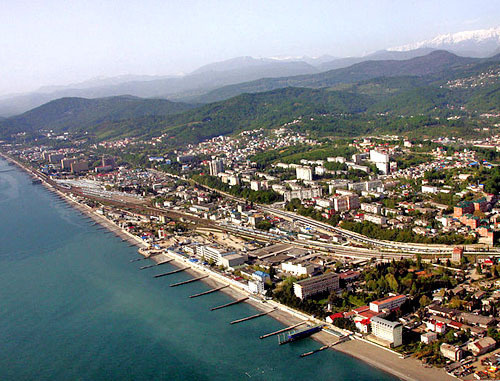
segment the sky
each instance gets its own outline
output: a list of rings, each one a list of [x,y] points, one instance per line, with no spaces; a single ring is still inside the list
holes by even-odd
[[[265,57],[288,56],[319,56],[327,54],[339,57],[363,55],[374,51],[432,38],[439,34],[494,27],[500,26],[500,0],[492,0],[257,0],[115,0],[0,0],[0,95],[36,90],[41,86],[70,84],[98,77],[110,77],[128,74],[161,75],[187,73],[205,64],[241,56]]]

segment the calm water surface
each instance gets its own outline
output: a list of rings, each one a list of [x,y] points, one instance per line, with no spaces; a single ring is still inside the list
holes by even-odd
[[[111,234],[106,234],[40,185],[32,185],[28,175],[0,160],[0,380],[144,380],[148,379],[187,380],[394,380],[391,376],[346,355],[332,351],[325,351],[303,359],[298,357],[301,353],[320,347],[311,339],[279,347],[276,337],[259,341],[259,335],[284,327],[268,316],[232,326],[228,322],[257,312],[250,306],[242,304],[212,312],[208,308],[231,301],[229,297],[221,293],[214,293],[197,299],[188,299],[189,295],[207,290],[208,286],[200,282],[174,288],[169,287],[170,283],[187,279],[189,275],[181,273],[158,279],[151,278],[159,269],[137,270],[144,262],[130,263],[131,259],[139,257],[135,249]],[[161,267],[161,272],[174,268],[168,264]]]

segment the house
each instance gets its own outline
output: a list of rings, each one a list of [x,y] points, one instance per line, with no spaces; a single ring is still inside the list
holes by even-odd
[[[339,318],[343,318],[345,316],[341,313],[337,313],[327,316],[326,320],[326,322],[332,324],[334,321],[335,320]]]
[[[492,350],[496,347],[496,342],[493,338],[489,337],[485,337],[468,344],[468,350],[470,351],[476,356],[486,353]]]
[[[446,331],[446,325],[444,322],[440,322],[432,319],[428,321],[426,321],[424,322],[428,330],[434,332],[441,333],[445,333]]]

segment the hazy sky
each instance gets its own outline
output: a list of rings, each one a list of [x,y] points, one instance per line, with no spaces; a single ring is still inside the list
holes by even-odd
[[[338,56],[360,55],[377,50],[430,38],[438,34],[500,26],[500,1],[496,0],[309,0],[265,0],[261,1],[217,0],[188,1],[184,0],[0,0],[0,94],[32,90],[44,85],[66,84],[100,76],[113,76],[125,74],[146,74],[161,75],[188,72],[204,64],[239,56],[267,57],[272,56],[316,56],[327,54]]]

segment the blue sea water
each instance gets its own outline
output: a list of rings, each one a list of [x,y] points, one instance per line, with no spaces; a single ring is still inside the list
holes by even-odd
[[[279,347],[276,336],[260,341],[260,335],[282,328],[282,324],[267,316],[235,325],[228,325],[231,320],[257,313],[254,308],[244,303],[211,312],[210,307],[232,301],[226,294],[216,293],[190,300],[189,295],[207,290],[208,286],[200,281],[171,289],[170,283],[187,279],[189,275],[181,273],[158,279],[152,277],[159,269],[137,270],[144,262],[129,263],[131,259],[138,258],[137,250],[113,235],[105,233],[40,185],[32,185],[28,175],[0,160],[0,380],[314,380],[395,380],[391,376],[344,354],[329,350],[304,358],[298,358],[301,353],[317,348],[321,345],[310,339]],[[161,272],[174,268],[168,264],[161,267]]]

